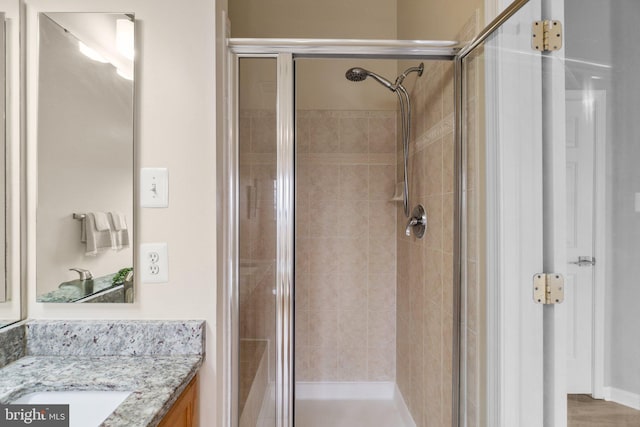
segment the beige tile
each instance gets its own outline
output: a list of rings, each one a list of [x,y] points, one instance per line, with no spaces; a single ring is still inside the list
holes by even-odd
[[[247,117],[239,119],[239,127],[238,146],[240,154],[251,153],[251,119]]]
[[[395,253],[395,245],[391,244],[387,239],[379,239],[373,237],[369,239],[369,274],[375,275],[376,274],[393,274],[395,270],[395,264],[396,260]]]
[[[305,193],[296,196],[295,203],[295,236],[299,238],[308,238],[309,236],[311,219],[309,198],[307,193]]]
[[[425,162],[425,192],[427,196],[442,194],[442,169],[443,159],[442,140],[440,139],[428,145],[424,150]]]
[[[429,78],[427,81],[426,93],[425,126],[425,131],[429,131],[433,127],[439,124],[443,116],[443,98],[442,75],[442,63],[438,62],[433,64],[433,66],[428,74]]]
[[[310,279],[309,274],[298,273],[296,270],[294,286],[295,286],[295,304],[296,314],[300,310],[305,311],[309,309],[309,295]]]
[[[424,150],[413,153],[409,159],[409,180],[411,205],[415,205],[419,201],[423,200],[427,193],[426,176],[426,168],[427,168]]]
[[[338,352],[338,378],[342,381],[367,381],[367,349],[358,347],[350,347],[348,348],[340,348]]]
[[[396,307],[396,291],[395,274],[377,274],[369,276],[368,307],[370,311],[395,311]]]
[[[441,361],[442,335],[442,317],[441,304],[436,304],[428,302],[426,305],[426,318],[424,343],[425,347],[425,359]]]
[[[322,274],[328,271],[338,271],[340,261],[336,255],[342,246],[342,239],[332,238],[325,238],[321,239],[311,239],[311,242],[309,250],[309,274]]]
[[[309,237],[316,238],[341,237],[339,226],[340,210],[344,203],[336,200],[320,200],[314,199],[309,202],[309,217],[314,219],[313,220],[309,227]]]
[[[370,229],[369,220],[369,210],[367,201],[351,200],[344,200],[339,202],[337,207],[335,207],[335,211],[338,217],[333,226],[337,231],[337,236],[344,238],[355,238],[363,235],[363,231]]]
[[[425,273],[424,277],[425,283],[425,300],[435,304],[439,304],[442,302],[443,286],[442,282],[443,256],[442,252],[436,250],[426,249],[425,254]]]
[[[367,250],[369,237],[365,236],[364,237],[346,238],[339,239],[340,245],[333,254],[334,257],[338,259],[338,272],[342,275],[348,275],[353,276],[357,274],[361,274],[363,278],[366,278],[367,267],[369,260],[369,255]]]
[[[454,247],[454,197],[453,193],[443,195],[443,251],[452,255]]]
[[[342,165],[340,168],[340,183],[339,196],[340,200],[357,201],[366,201],[369,197],[369,166],[365,165]]]
[[[300,274],[302,275],[309,274],[310,270],[310,256],[311,244],[315,241],[308,238],[296,238],[295,243],[295,267],[296,275]]]
[[[432,249],[442,249],[443,241],[443,195],[431,195],[433,196],[426,197],[424,206],[427,218],[427,228],[425,233],[424,240],[426,247]]]
[[[395,380],[395,349],[392,349],[370,348],[368,350],[367,365],[368,369],[367,370],[368,374],[367,379],[369,381],[391,381]]]
[[[369,224],[369,232],[383,239],[395,242],[396,232],[396,215],[397,207],[394,202],[386,201],[370,201],[368,204],[369,216],[368,214]]]
[[[361,309],[364,306],[366,310],[368,290],[367,289],[367,280],[365,274],[346,274],[344,275],[339,275],[341,285],[338,291],[339,298],[338,305],[338,309],[341,311]]]
[[[480,371],[477,336],[473,331],[467,329],[467,338],[466,342],[467,346],[466,357],[467,373],[466,371],[467,380],[466,395],[469,403],[476,405],[479,404],[480,376]]]
[[[303,346],[297,347],[296,345],[296,351],[294,361],[294,368],[295,376],[297,381],[312,381],[312,375],[311,368],[309,363],[310,359],[310,354],[311,352],[309,346]]]
[[[332,349],[337,349],[337,338],[338,330],[337,311],[321,311],[309,310],[309,345],[314,347]]]
[[[272,153],[276,152],[276,121],[275,116],[271,117],[253,117],[251,120],[251,152],[256,153]]]
[[[309,335],[309,311],[300,309],[296,304],[295,313],[295,347],[297,351],[301,347],[305,347],[310,344],[308,339]]]
[[[453,310],[454,281],[453,280],[454,275],[453,271],[454,267],[453,262],[453,255],[444,253],[443,256],[443,270],[442,274],[443,280],[442,279],[443,297],[442,303],[443,305],[443,312],[452,316]]]
[[[338,378],[338,363],[337,348],[319,348],[311,346],[309,349],[309,381],[336,381]]]
[[[304,153],[308,153],[310,145],[310,120],[307,118],[302,118],[298,117],[296,123],[296,132],[295,149],[297,154]]]
[[[467,230],[466,234],[467,244],[467,258],[471,260],[478,260],[478,244],[480,240],[480,234],[482,230],[479,227],[478,210],[477,212],[478,202],[478,195],[476,190],[467,192],[467,214],[466,218],[467,222]]]
[[[339,118],[340,146],[340,151],[344,153],[368,153],[369,148],[368,127],[368,118],[349,117]]]
[[[371,165],[369,168],[369,200],[380,200],[387,201],[391,199],[395,191],[395,166],[391,165]]]
[[[342,284],[338,283],[338,272],[326,272],[321,274],[312,274],[309,276],[308,299],[308,304],[309,310],[318,311],[336,310],[338,302],[338,289]]]
[[[453,193],[455,188],[454,187],[455,183],[454,166],[455,154],[454,135],[452,132],[446,134],[443,138],[443,193]]]
[[[368,348],[383,348],[392,349],[395,344],[395,311],[381,311],[375,312],[369,311],[368,316]]]
[[[442,382],[441,369],[438,363],[433,360],[425,360],[425,400],[424,404],[427,416],[425,425],[429,427],[440,427],[446,425],[442,423]]]
[[[369,118],[369,149],[371,153],[395,153],[396,141],[396,119],[394,115],[387,118]]]
[[[311,117],[309,120],[309,153],[334,153],[339,152],[340,148],[339,129],[339,119],[334,117],[323,116],[317,117]]]
[[[340,350],[354,348],[367,348],[367,312],[366,307],[361,307],[357,309],[338,312],[338,347]],[[366,366],[366,353],[364,366]]]
[[[444,84],[443,95],[443,115],[447,115],[454,112],[454,74],[453,63],[448,62],[443,65],[443,80]]]
[[[311,201],[337,200],[339,198],[340,180],[340,165],[321,165],[313,164],[308,166],[306,171],[308,183],[307,189]]]

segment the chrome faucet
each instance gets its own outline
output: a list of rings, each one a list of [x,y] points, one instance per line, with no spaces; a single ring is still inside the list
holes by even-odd
[[[421,239],[424,235],[426,230],[427,224],[427,220],[426,213],[422,205],[417,205],[413,210],[406,227],[405,232],[406,236],[410,236],[413,229],[413,233],[416,238]]]
[[[72,271],[76,271],[79,275],[79,279],[82,280],[88,280],[93,278],[93,276],[90,270],[83,269],[79,268],[71,268],[68,270]]]

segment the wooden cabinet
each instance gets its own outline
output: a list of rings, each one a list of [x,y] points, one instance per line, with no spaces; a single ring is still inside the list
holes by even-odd
[[[175,403],[157,427],[199,427],[198,400],[198,376],[196,375],[192,381],[188,385]]]

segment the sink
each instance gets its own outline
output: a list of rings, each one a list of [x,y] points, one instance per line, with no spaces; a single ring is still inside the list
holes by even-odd
[[[97,427],[130,395],[131,391],[77,391],[36,392],[25,395],[10,403],[17,404],[70,404],[69,412],[70,427]]]

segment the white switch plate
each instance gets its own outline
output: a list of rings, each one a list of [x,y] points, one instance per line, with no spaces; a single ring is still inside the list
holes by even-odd
[[[140,176],[140,191],[141,207],[164,208],[168,207],[168,168],[142,168]]]
[[[168,254],[167,243],[146,243],[140,245],[140,275],[142,283],[163,283],[168,282]]]

